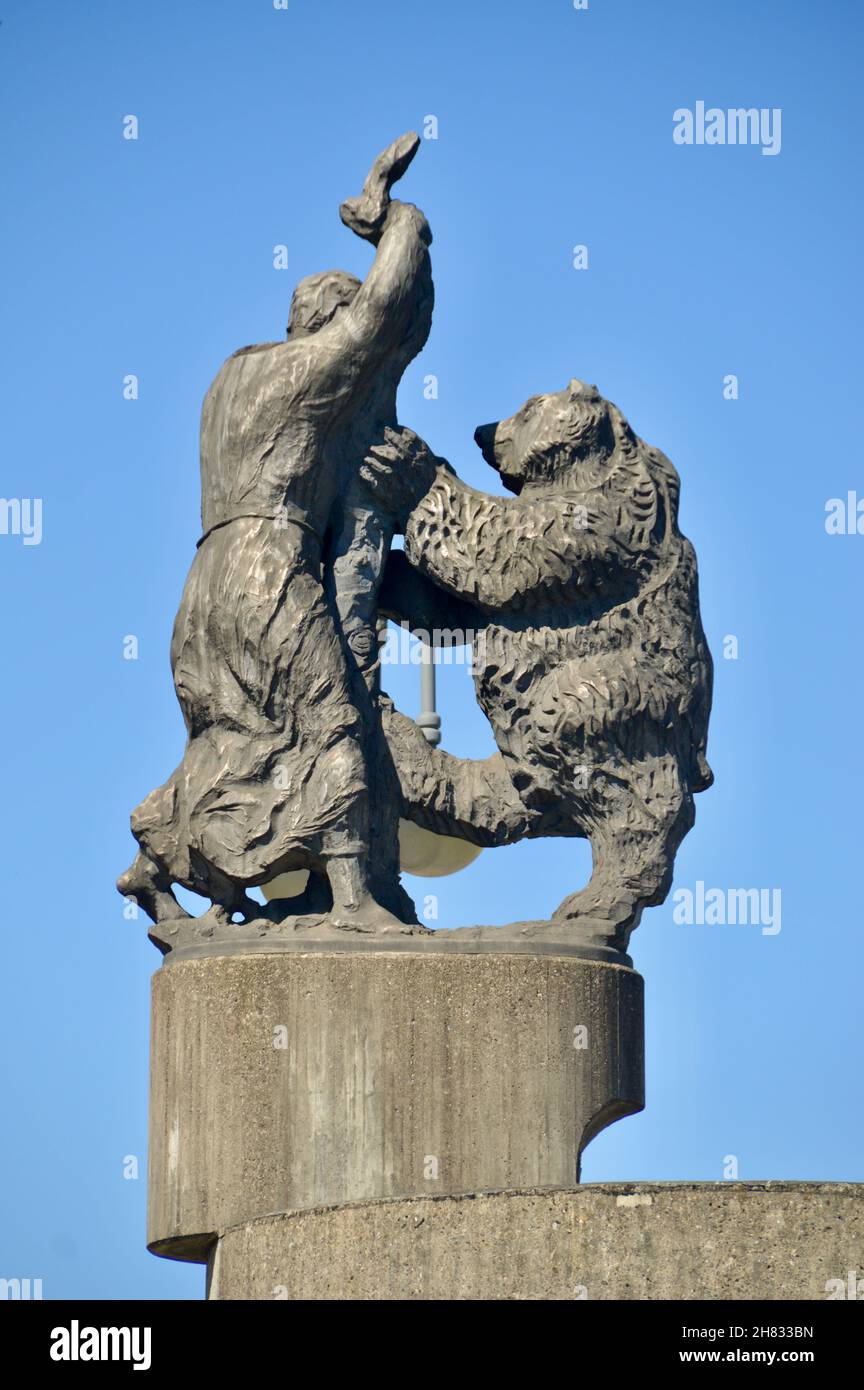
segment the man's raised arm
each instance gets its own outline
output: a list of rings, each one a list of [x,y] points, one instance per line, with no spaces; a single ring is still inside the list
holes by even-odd
[[[376,260],[351,305],[340,316],[337,327],[370,356],[370,362],[404,346],[409,337],[414,355],[422,347],[430,327],[433,293],[429,247],[433,238],[424,214],[413,205],[390,200],[390,187],[405,171],[419,148],[419,137],[412,133],[401,137],[376,159],[360,197],[347,200],[339,210],[343,221],[353,232],[377,246]]]
[[[351,337],[372,351],[383,354],[400,347],[409,333],[426,336],[431,323],[432,291],[431,265],[428,250],[432,236],[423,213],[413,205],[393,202],[389,207],[373,267],[342,319],[342,325]]]

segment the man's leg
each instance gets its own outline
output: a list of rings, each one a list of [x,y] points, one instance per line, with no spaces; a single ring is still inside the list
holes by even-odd
[[[324,863],[333,898],[330,922],[341,929],[372,933],[406,932],[410,929],[376,899],[370,885],[369,856],[370,839],[369,818],[369,794],[365,786],[354,791],[340,824],[326,831],[322,838],[321,857]],[[359,742],[349,736],[330,752],[335,753],[339,776],[347,786],[365,779],[366,765]]]

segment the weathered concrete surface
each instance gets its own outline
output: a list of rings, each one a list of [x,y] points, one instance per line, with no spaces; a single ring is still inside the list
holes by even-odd
[[[442,955],[321,953],[197,958],[164,965],[153,981],[148,1241],[156,1253],[203,1262],[217,1234],[269,1213],[385,1198],[541,1187],[570,1189],[579,1181],[579,1152],[602,1127],[643,1107],[643,979],[627,967],[556,956],[456,954]]]
[[[589,1185],[567,1192],[527,1192],[403,1200],[270,1216],[225,1232],[210,1262],[210,1299],[407,1300],[724,1300],[825,1299],[850,1286],[849,1271],[864,1275],[864,1184],[740,1183]]]

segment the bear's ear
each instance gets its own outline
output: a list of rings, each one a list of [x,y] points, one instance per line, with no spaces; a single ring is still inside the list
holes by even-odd
[[[568,384],[567,391],[571,400],[595,400],[599,401],[601,399],[599,391],[596,385],[591,384],[584,382],[576,378],[572,378]]]

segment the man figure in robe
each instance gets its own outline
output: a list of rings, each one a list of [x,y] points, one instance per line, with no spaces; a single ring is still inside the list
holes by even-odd
[[[414,909],[399,886],[395,817],[378,830],[383,870],[370,880],[370,771],[367,754],[380,735],[369,689],[377,648],[374,630],[375,591],[393,527],[371,498],[364,512],[359,469],[371,445],[396,420],[395,395],[401,374],[429,336],[433,298],[428,223],[418,208],[389,199],[390,186],[405,172],[420,143],[415,134],[399,139],[376,160],[360,198],[347,201],[340,210],[345,225],[378,248],[365,283],[343,272],[325,272],[300,282],[293,297],[286,341],[242,348],[226,361],[205,398],[201,423],[202,533],[175,624],[171,652],[175,685],[189,736],[183,761],[165,784],[148,796],[131,817],[140,852],[117,886],[124,895],[134,896],[155,922],[184,915],[171,890],[175,882],[211,898],[217,920],[261,914],[244,890],[300,867],[326,876],[332,898],[331,926],[364,931],[404,931]]]

